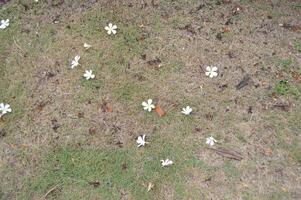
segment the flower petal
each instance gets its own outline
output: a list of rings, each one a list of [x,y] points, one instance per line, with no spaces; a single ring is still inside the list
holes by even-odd
[[[218,75],[218,73],[217,72],[213,72],[211,73],[213,77],[219,76]]]
[[[142,106],[147,107],[149,105],[145,102],[142,102]]]

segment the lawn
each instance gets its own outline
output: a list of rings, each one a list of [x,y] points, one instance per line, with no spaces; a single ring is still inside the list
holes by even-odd
[[[9,104],[12,111],[0,116],[0,200],[64,200],[134,199],[271,200],[301,199],[301,14],[301,5],[299,0],[275,0],[271,1],[243,0],[71,0],[0,0],[0,20],[9,19],[9,26],[0,29],[0,103]],[[141,104],[151,98],[156,108],[148,112]],[[137,137],[146,135],[146,144],[138,148]],[[117,26],[116,34],[107,32],[109,22]],[[193,110],[186,115],[181,111],[189,105]],[[79,63],[70,68],[76,55],[80,56]],[[172,165],[161,166],[164,159],[172,160]],[[208,67],[217,68],[215,72],[208,73]],[[88,74],[84,75],[86,70],[92,70],[94,77]],[[210,137],[214,138],[211,146],[208,141]]]

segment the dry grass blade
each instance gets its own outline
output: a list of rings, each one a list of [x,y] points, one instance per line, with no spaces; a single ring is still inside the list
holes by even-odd
[[[47,196],[57,188],[58,188],[59,185],[56,185],[50,189],[41,199],[42,200],[47,198]]]

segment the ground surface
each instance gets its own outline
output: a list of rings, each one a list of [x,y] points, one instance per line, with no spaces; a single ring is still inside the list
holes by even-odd
[[[301,63],[301,2],[297,0],[206,0],[135,0],[131,1],[105,0],[100,1],[60,0],[41,0],[37,4],[32,1],[1,1],[0,19],[10,18],[11,24],[6,30],[0,30],[0,102],[10,103],[14,111],[0,119],[0,199],[92,199],[230,199],[272,199],[301,199],[301,109],[300,102],[301,87],[300,83]],[[156,112],[148,113],[142,110],[141,102],[151,97],[167,113],[161,118]],[[219,67],[219,77],[211,79],[206,77],[204,71],[207,64]],[[103,27],[110,21],[118,25],[118,33],[114,36],[107,35]],[[143,132],[150,143],[144,148],[137,148],[135,138]],[[77,54],[82,57],[79,68],[71,70],[68,63]],[[85,69],[92,69],[97,76],[93,81],[86,81],[82,76]],[[220,142],[211,149],[204,142],[209,135],[214,137]],[[194,108],[192,116],[183,116],[180,111],[186,104]],[[173,160],[175,165],[165,168],[160,167],[160,160],[166,158]],[[221,147],[236,153],[231,159],[223,152],[219,152]],[[87,51],[82,47],[84,42],[92,44],[92,48]],[[147,193],[148,183],[154,183],[153,189]]]

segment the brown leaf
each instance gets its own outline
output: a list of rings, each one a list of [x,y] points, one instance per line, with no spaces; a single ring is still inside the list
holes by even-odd
[[[38,103],[37,107],[36,105],[36,110],[39,112],[41,112],[43,109],[48,103],[48,101],[46,102],[42,102]]]
[[[106,108],[106,112],[113,112],[113,109],[111,104],[107,104]]]
[[[228,27],[224,27],[222,32],[225,33],[230,32],[230,28]]]
[[[216,38],[221,41],[222,39],[222,33],[217,33]]]
[[[193,35],[197,34],[196,33],[195,29],[193,28],[191,24],[188,24],[183,27],[178,28],[181,30],[185,30],[189,33]]]
[[[243,88],[244,87],[248,85],[251,80],[251,78],[249,74],[248,74],[244,75],[244,76],[240,82],[236,85],[236,89],[238,90]]]
[[[295,81],[300,81],[301,79],[300,74],[296,72],[292,72],[292,76]]]
[[[112,105],[108,103],[105,101],[103,101],[103,103],[101,105],[102,112],[113,112],[113,110]]]
[[[237,150],[230,149],[223,147],[219,147],[217,148],[208,148],[211,150],[215,151],[218,155],[231,159],[237,160],[239,161],[243,159],[243,158],[240,152],[236,151]]]
[[[89,134],[91,135],[95,135],[96,133],[96,128],[95,127],[91,127],[90,129],[89,127]]]
[[[57,120],[58,119],[52,119],[51,121],[52,125],[52,129],[56,132],[57,130],[60,126],[60,125]]]
[[[159,65],[161,62],[162,61],[158,58],[155,59],[147,61],[147,64],[151,66],[159,66]]]
[[[155,110],[156,113],[161,117],[165,115],[165,111],[159,106],[161,105],[156,105]]]
[[[89,181],[91,182],[87,182],[94,187],[99,187],[100,183],[99,181]]]
[[[276,103],[272,106],[275,108],[277,108],[283,111],[288,112],[290,109],[292,105],[291,102],[287,103],[283,102],[280,102]]]
[[[126,170],[127,168],[126,162],[125,164],[124,162],[121,166],[122,171],[123,170]]]
[[[84,118],[84,113],[83,112],[79,112],[78,114],[78,118]]]
[[[282,24],[280,24],[280,26],[288,30],[295,32],[297,32],[301,30],[301,26],[293,25],[286,23]]]

